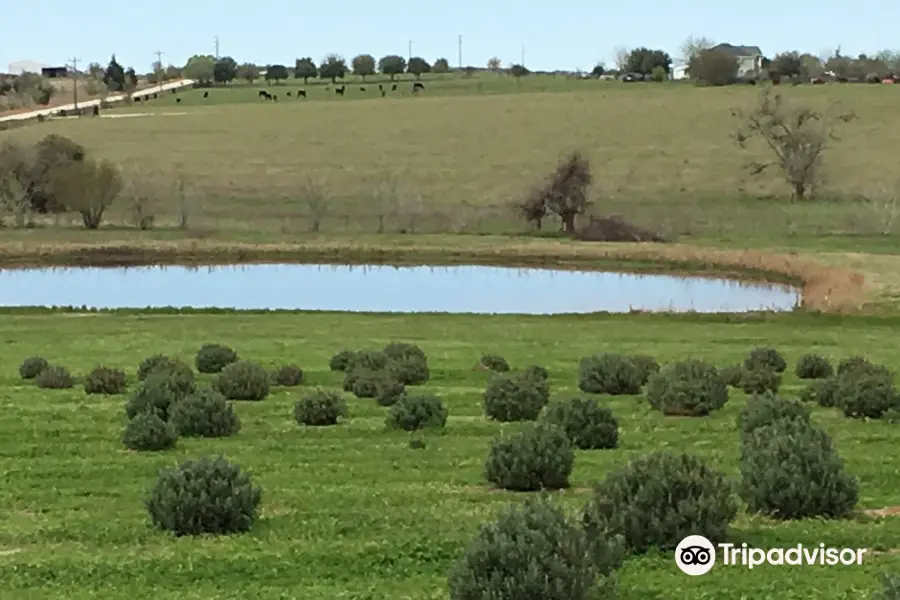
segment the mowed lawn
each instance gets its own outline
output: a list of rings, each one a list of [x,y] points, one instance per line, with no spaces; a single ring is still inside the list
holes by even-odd
[[[778,88],[795,105],[855,112],[859,119],[843,126],[826,155],[822,201],[791,205],[781,200],[790,192],[779,176],[751,177],[745,163],[772,159],[761,144],[741,152],[731,136],[741,121],[731,110],[752,108],[760,91],[752,86],[708,89],[685,85],[574,81],[550,77],[525,78],[518,89],[513,79],[486,75],[476,80],[426,81],[426,93],[351,101],[365,94],[357,90],[339,101],[319,83],[311,100],[262,101],[255,97],[259,86],[213,89],[205,101],[200,90],[185,91],[181,105],[168,96],[159,101],[108,111],[108,116],[152,112],[152,116],[64,120],[3,132],[0,139],[35,141],[49,133],[63,134],[85,145],[91,154],[117,162],[131,183],[107,215],[110,223],[128,223],[132,210],[128,199],[143,190],[153,200],[158,225],[178,223],[183,206],[188,203],[193,225],[210,229],[299,233],[309,229],[312,209],[308,183],[322,194],[311,201],[325,207],[321,231],[499,231],[519,227],[509,207],[552,170],[561,154],[579,148],[592,160],[594,213],[617,213],[670,234],[723,237],[771,232],[781,237],[839,232],[878,234],[899,227],[885,201],[896,196],[893,151],[900,143],[900,130],[892,125],[900,116],[897,86],[808,86]],[[181,173],[186,193],[173,193],[171,186]],[[864,196],[878,201],[874,203],[857,201]]]
[[[504,355],[516,368],[539,363],[550,370],[553,397],[575,395],[578,359],[595,352],[647,353],[664,362],[694,356],[724,366],[737,362],[753,347],[768,345],[779,349],[791,363],[782,392],[793,397],[804,386],[792,373],[794,362],[805,352],[819,352],[836,359],[859,353],[897,369],[896,320],[788,316],[778,318],[619,316],[581,318],[345,315],[324,314],[115,315],[105,314],[5,315],[0,322],[3,367],[0,376],[0,573],[4,597],[38,599],[202,598],[397,599],[446,599],[446,574],[478,527],[508,503],[521,501],[526,495],[492,491],[483,482],[482,467],[490,440],[501,431],[522,427],[488,422],[479,405],[488,374],[472,369],[482,352]],[[136,364],[151,353],[166,353],[189,361],[204,342],[223,342],[266,367],[295,362],[307,372],[304,387],[276,389],[265,401],[236,405],[244,429],[235,437],[217,440],[182,439],[173,452],[127,453],[120,440],[125,421],[122,397],[88,397],[80,390],[42,391],[18,378],[17,366],[25,356],[39,354],[81,376],[98,363],[127,370],[133,386]],[[716,568],[705,577],[689,578],[677,570],[671,553],[630,560],[621,572],[621,598],[632,600],[767,598],[790,599],[867,597],[884,569],[900,570],[900,518],[777,523],[741,514],[731,533],[732,540],[762,547],[803,544],[873,548],[863,567]],[[342,349],[378,348],[392,340],[416,342],[428,353],[432,376],[425,389],[442,397],[451,412],[444,436],[430,436],[425,450],[409,449],[409,435],[384,431],[384,410],[373,401],[348,397],[352,418],[337,427],[314,429],[299,427],[292,418],[293,403],[314,386],[339,389],[341,378],[327,369],[330,356]],[[223,538],[174,539],[152,528],[142,502],[160,469],[205,453],[221,454],[247,468],[263,491],[262,514],[249,534]],[[726,407],[708,418],[670,418],[651,412],[643,398],[600,398],[620,419],[620,449],[577,453],[571,489],[557,496],[575,511],[589,498],[591,483],[634,456],[657,450],[693,452],[734,477],[738,475],[738,440],[734,420],[747,398],[734,390]],[[850,421],[835,411],[815,407],[814,420],[831,434],[847,468],[860,479],[860,510],[900,505],[900,430],[883,422]]]

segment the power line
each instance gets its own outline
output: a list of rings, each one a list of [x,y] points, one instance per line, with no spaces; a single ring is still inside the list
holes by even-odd
[[[78,74],[77,65],[80,59],[76,57],[70,59],[72,64],[73,78],[73,101],[74,109],[77,110],[78,108]]]

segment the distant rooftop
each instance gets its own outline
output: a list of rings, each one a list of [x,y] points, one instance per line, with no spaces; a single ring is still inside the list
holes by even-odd
[[[763,54],[759,46],[752,46],[734,45],[726,43],[721,43],[711,49],[718,51],[725,52],[734,56],[760,56]]]

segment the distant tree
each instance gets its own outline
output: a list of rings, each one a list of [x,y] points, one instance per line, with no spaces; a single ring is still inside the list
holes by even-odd
[[[424,58],[418,57],[413,57],[409,59],[407,67],[407,72],[414,75],[418,80],[422,74],[430,72],[431,66]]]
[[[106,71],[103,68],[100,64],[96,62],[91,62],[88,66],[87,72],[90,77],[95,79],[102,80]]]
[[[803,61],[799,52],[793,51],[777,54],[772,60],[768,70],[772,75],[780,78],[805,76]]]
[[[266,69],[266,81],[273,81],[277,83],[283,80],[288,79],[289,75],[288,69],[285,65],[277,64],[275,65],[268,65]]]
[[[308,83],[308,79],[318,77],[319,73],[318,68],[310,56],[304,58],[300,58],[295,61],[294,76],[296,78],[301,78],[304,80],[304,84]]]
[[[125,70],[118,62],[113,54],[103,76],[103,81],[109,91],[120,91],[124,88],[125,82]]]
[[[641,47],[632,50],[628,56],[625,70],[628,72],[640,73],[646,75],[650,75],[653,71],[654,67],[662,67],[667,75],[670,71],[672,60],[668,54],[661,50]]]
[[[790,108],[780,95],[772,93],[771,88],[764,88],[758,104],[751,112],[732,111],[742,122],[733,137],[740,148],[744,149],[753,138],[761,138],[764,144],[774,155],[774,159],[764,163],[753,161],[747,165],[753,175],[762,174],[769,166],[776,165],[792,189],[791,201],[800,200],[813,196],[820,179],[823,155],[830,141],[837,139],[834,132],[838,125],[853,120],[856,116],[851,113],[838,114],[831,111],[821,112],[805,107]]]
[[[651,80],[657,82],[662,82],[668,80],[668,74],[665,69],[661,66],[657,65],[658,66],[654,66],[650,74]]]
[[[494,73],[499,73],[501,69],[501,62],[500,58],[495,56],[491,58],[487,61],[487,69]]]
[[[360,77],[364,80],[368,76],[375,74],[376,66],[376,62],[373,56],[368,54],[362,54],[353,58],[351,62],[351,66],[354,74]]]
[[[700,54],[711,49],[715,46],[715,42],[711,38],[689,36],[682,44],[680,48],[682,58],[687,65]]]
[[[616,56],[616,67],[617,71],[622,72],[626,71],[631,53],[631,50],[626,47],[622,46],[618,46],[615,50]]]
[[[431,68],[433,73],[441,74],[448,73],[450,70],[448,59],[444,58],[437,58]]]
[[[181,69],[173,65],[166,66],[165,75],[165,80],[175,80],[180,79],[183,77]]]
[[[529,70],[524,66],[520,64],[513,64],[509,69],[509,74],[513,76],[518,79],[529,74]]]
[[[463,77],[466,78],[470,78],[477,72],[477,68],[471,65],[470,65],[463,67]]]
[[[319,68],[320,77],[331,79],[332,83],[336,83],[336,78],[344,78],[348,70],[345,59],[337,54],[331,54],[326,56]]]
[[[230,57],[221,57],[214,63],[214,81],[217,83],[228,83],[232,81],[237,77],[238,65],[234,59]]]
[[[122,178],[117,168],[108,161],[97,162],[92,159],[86,159],[65,165],[54,172],[51,179],[51,188],[58,201],[69,210],[80,213],[85,227],[89,229],[97,229],[101,223],[103,215],[122,190],[123,185]]]
[[[256,65],[249,63],[244,63],[238,67],[236,74],[237,77],[244,80],[249,84],[251,84],[260,77],[260,72]]]
[[[406,60],[402,57],[398,55],[386,55],[381,58],[378,63],[378,69],[382,74],[389,75],[391,80],[394,80],[396,76],[405,72],[406,68]]]
[[[524,202],[518,207],[520,215],[540,229],[540,222],[549,211],[560,217],[565,232],[572,233],[576,232],[576,217],[585,213],[590,203],[588,192],[593,179],[588,159],[580,152],[576,151],[571,153],[562,160],[543,186],[535,187]]]
[[[202,85],[210,85],[214,80],[216,59],[211,55],[193,55],[186,63],[182,71],[185,78],[196,80]]]
[[[704,84],[714,86],[722,86],[734,83],[737,77],[739,63],[737,58],[726,52],[715,50],[705,50],[694,55],[688,64],[688,73],[691,79]]]
[[[125,72],[125,79],[124,83],[123,90],[130,92],[135,90],[137,86],[138,81],[138,77],[135,71],[131,66]]]
[[[591,75],[596,78],[600,77],[605,73],[605,69],[603,64],[599,63],[595,65],[591,72]]]

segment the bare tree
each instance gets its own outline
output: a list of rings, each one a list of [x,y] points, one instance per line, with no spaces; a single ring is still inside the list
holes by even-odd
[[[543,197],[539,194],[533,193],[523,200],[515,203],[513,207],[515,214],[538,231],[542,231],[543,220],[548,216],[549,211]]]
[[[742,123],[734,134],[734,139],[740,148],[745,149],[753,138],[759,138],[774,156],[773,160],[766,162],[751,161],[747,166],[753,175],[759,175],[774,164],[779,169],[792,189],[791,201],[812,197],[818,185],[822,183],[822,167],[823,153],[830,142],[838,139],[834,132],[836,127],[855,118],[854,113],[836,113],[834,104],[826,111],[820,112],[807,107],[788,107],[780,94],[774,94],[768,86],[763,91],[756,107],[750,112],[732,111],[733,115],[739,118]]]
[[[134,172],[126,175],[123,192],[123,196],[127,199],[129,206],[130,220],[135,227],[141,230],[148,230],[153,228],[155,221],[154,209],[160,199],[161,191],[159,182],[164,179],[160,172],[146,173]]]
[[[107,161],[96,162],[90,158],[64,166],[54,173],[51,184],[54,195],[65,208],[80,213],[85,227],[89,229],[97,229],[102,221],[103,214],[116,198],[122,190],[122,178],[117,168],[111,163]]]
[[[681,56],[685,63],[689,63],[696,57],[704,51],[709,50],[715,46],[715,42],[711,38],[689,36],[682,44],[680,48]]]
[[[562,160],[545,184],[533,190],[523,204],[532,216],[531,222],[534,223],[541,206],[560,217],[563,231],[571,234],[576,232],[576,216],[585,213],[591,203],[588,199],[588,190],[592,182],[592,176],[588,159],[581,152],[573,151]],[[523,209],[520,214],[525,214]]]
[[[631,52],[629,48],[622,46],[618,46],[615,50],[615,59],[616,67],[619,72],[623,72],[626,70]]]
[[[319,181],[314,179],[310,176],[300,185],[300,197],[306,205],[309,211],[308,216],[308,231],[316,233],[320,231],[322,223],[327,215],[330,198],[327,187],[324,181]]]
[[[501,69],[501,62],[500,58],[495,56],[491,58],[487,61],[487,67],[489,71],[499,74]]]

